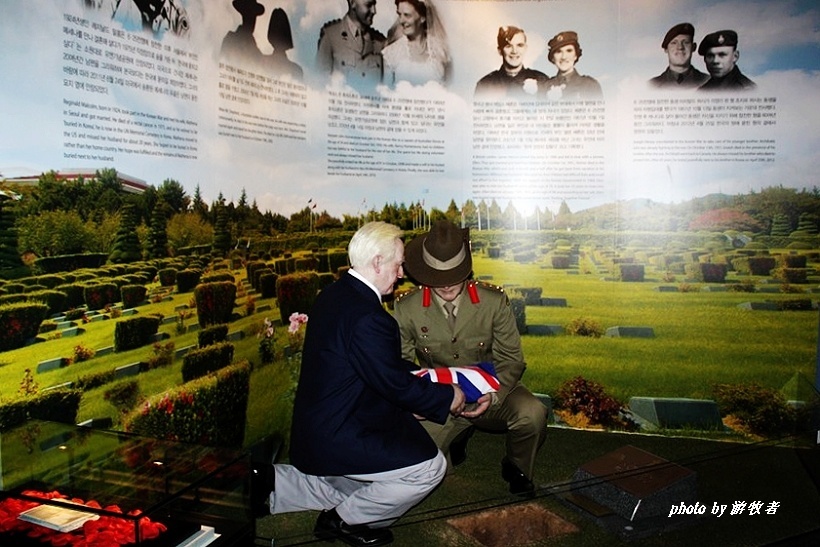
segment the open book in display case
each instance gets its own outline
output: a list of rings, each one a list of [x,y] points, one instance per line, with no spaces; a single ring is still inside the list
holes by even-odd
[[[253,542],[255,521],[250,506],[250,462],[247,453],[236,450],[154,439],[126,433],[51,422],[30,421],[21,427],[0,433],[0,545],[30,546],[135,545],[149,547],[214,546],[247,545]]]

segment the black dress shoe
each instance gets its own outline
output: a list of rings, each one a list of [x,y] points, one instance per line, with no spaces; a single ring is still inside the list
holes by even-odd
[[[467,451],[466,453],[467,444],[474,431],[472,427],[471,427],[459,435],[450,445],[449,449],[450,461],[454,467],[464,463],[467,457]]]
[[[269,498],[271,492],[275,491],[275,471],[273,466],[275,462],[282,444],[281,436],[273,435],[267,437],[250,447],[251,478],[250,483],[250,501],[252,512],[256,519],[270,514]]]
[[[334,508],[333,509],[328,511],[322,511],[318,516],[314,530],[315,537],[330,542],[338,539],[347,544],[353,546],[375,547],[392,543],[394,534],[387,528],[371,528],[366,525],[349,525],[343,521]]]
[[[510,484],[510,493],[517,495],[528,496],[534,496],[535,488],[531,480],[516,466],[505,457],[502,461],[502,478]]]

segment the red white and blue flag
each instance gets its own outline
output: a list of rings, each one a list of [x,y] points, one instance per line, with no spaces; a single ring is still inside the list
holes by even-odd
[[[444,367],[429,369],[420,369],[412,372],[417,376],[428,379],[436,383],[455,384],[459,385],[465,395],[466,403],[475,403],[483,394],[497,392],[500,386],[494,367],[491,363],[482,362],[475,365],[463,367]]]

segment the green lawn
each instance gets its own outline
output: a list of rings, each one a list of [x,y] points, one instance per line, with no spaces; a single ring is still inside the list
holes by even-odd
[[[639,283],[606,281],[601,274],[570,274],[566,271],[519,264],[478,255],[473,259],[476,276],[491,276],[494,284],[543,288],[542,297],[567,299],[567,307],[526,307],[527,324],[565,325],[574,319],[582,317],[595,320],[604,328],[619,326],[644,326],[653,328],[654,338],[595,338],[564,336],[523,336],[523,345],[528,368],[524,381],[535,391],[552,394],[561,382],[578,375],[602,383],[612,395],[625,399],[636,396],[710,398],[712,384],[753,382],[779,390],[797,372],[814,381],[818,315],[817,311],[750,311],[737,308],[743,302],[818,297],[805,294],[710,292],[658,292],[658,285],[678,285],[659,281],[660,276],[647,271],[647,280]]]
[[[521,264],[476,254],[474,262],[475,273],[498,284],[543,288],[542,296],[567,299],[568,307],[526,307],[527,324],[565,325],[578,317],[593,319],[603,326],[646,326],[654,329],[655,338],[589,338],[565,336],[522,337],[528,370],[524,381],[536,392],[553,393],[562,382],[578,375],[602,383],[609,393],[625,401],[632,396],[665,396],[710,398],[712,384],[750,382],[779,389],[797,372],[814,382],[818,319],[818,312],[776,312],[740,310],[742,302],[790,299],[797,295],[773,293],[689,292],[658,292],[660,275],[649,270],[643,283],[628,283],[604,280],[605,273],[573,274],[535,264]],[[546,444],[538,457],[536,482],[544,488],[534,502],[576,525],[581,532],[549,540],[534,541],[531,545],[637,545],[641,546],[752,545],[768,543],[815,527],[820,497],[791,448],[766,445],[747,451],[748,442],[735,434],[721,436],[719,441],[689,438],[580,431],[551,426]],[[696,470],[700,502],[730,504],[737,500],[779,501],[783,505],[776,518],[732,517],[700,519],[678,529],[626,541],[565,503],[573,471],[581,464],[628,443]],[[395,545],[476,545],[447,523],[450,518],[488,509],[504,510],[520,506],[520,500],[506,495],[498,464],[503,454],[503,436],[478,433],[471,440],[468,461],[445,479],[441,488],[397,524]],[[230,332],[243,331],[247,336],[235,343],[235,358],[256,362],[251,382],[245,438],[247,444],[272,431],[288,431],[294,365],[282,357],[286,328],[277,328],[277,360],[269,365],[259,366],[257,333],[265,317],[279,318],[275,300],[257,300],[257,306],[270,305],[270,310],[246,315],[242,296],[235,310],[240,317],[230,325]],[[70,357],[78,344],[95,349],[112,345],[115,319],[84,324],[85,333],[69,339],[46,334],[47,341],[0,354],[0,396],[5,400],[15,397],[26,368],[35,370],[39,361],[59,356]],[[33,376],[41,389],[148,358],[152,352],[151,346],[93,359]],[[315,513],[307,512],[260,519],[257,533],[283,546],[310,542]],[[181,382],[181,358],[170,366],[138,375],[142,395],[157,393]],[[78,420],[106,416],[118,419],[114,407],[103,399],[107,385],[84,394]],[[189,303],[193,294],[172,294],[172,301],[140,306],[139,314],[158,312],[172,317],[176,306]],[[197,343],[197,332],[177,334],[174,322],[161,326],[178,348]],[[808,288],[818,289],[816,278]]]
[[[593,338],[565,336],[523,336],[523,343],[528,369],[524,380],[533,391],[552,394],[562,382],[579,375],[603,384],[607,391],[625,402],[632,396],[711,398],[713,384],[753,382],[780,390],[796,372],[814,382],[818,311],[746,311],[737,307],[742,302],[796,298],[793,294],[713,292],[658,292],[661,275],[648,269],[645,282],[633,283],[604,280],[604,273],[576,274],[543,266],[543,259],[534,264],[521,264],[476,253],[473,266],[477,276],[491,276],[490,283],[543,288],[542,297],[566,298],[567,307],[526,307],[527,324],[564,325],[579,317],[593,319],[605,328],[615,326],[646,326],[654,329],[654,338]],[[291,400],[284,395],[291,389],[292,365],[281,356],[286,339],[285,328],[277,328],[277,361],[271,365],[257,366],[253,372],[245,441],[250,442],[273,430],[288,430]],[[75,337],[57,338],[52,333],[43,335],[48,341],[0,354],[0,397],[7,400],[16,396],[26,367],[34,371],[38,362],[52,357],[71,357],[77,344],[96,349],[112,345],[115,319],[84,324],[85,333]],[[150,358],[153,350],[147,347],[101,357],[33,376],[40,389],[70,381],[82,376]],[[230,332],[245,331],[245,338],[235,342],[235,357],[259,364],[257,333],[265,317],[278,318],[275,299],[256,301],[257,306],[269,305],[272,309],[246,316],[243,297],[238,298],[236,312],[240,317],[230,325]],[[160,392],[181,382],[181,358],[171,366],[138,375],[143,396]],[[106,416],[119,420],[114,407],[102,398],[106,386],[85,393],[78,420]],[[191,302],[193,293],[173,294],[171,301],[142,305],[137,312],[177,316],[176,307]],[[160,326],[160,331],[168,333],[177,348],[197,344],[197,332],[177,334],[175,322]],[[196,316],[186,319],[186,325],[196,324]],[[808,288],[818,288],[816,279]]]

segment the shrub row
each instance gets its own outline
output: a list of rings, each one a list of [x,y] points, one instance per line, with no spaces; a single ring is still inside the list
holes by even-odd
[[[207,346],[226,341],[228,332],[228,325],[215,325],[204,328],[198,332],[198,344],[199,348],[203,348]]]
[[[25,346],[27,340],[34,338],[38,333],[41,324],[47,315],[48,308],[45,304],[33,302],[24,302],[0,305],[0,334],[0,352]]]
[[[292,313],[308,313],[312,307],[320,288],[319,275],[315,272],[305,272],[280,276],[276,282],[276,295],[278,300],[281,322],[286,326],[289,322],[289,318]]]
[[[89,268],[93,269],[98,268],[105,264],[108,259],[108,253],[84,253],[82,254],[61,255],[57,256],[38,258],[34,263],[34,267],[35,271],[43,273],[55,273]]]
[[[197,285],[194,291],[199,325],[203,328],[212,325],[225,324],[230,322],[235,302],[237,289],[235,283],[228,281],[221,281],[212,283],[204,283]]]
[[[0,403],[0,432],[9,430],[24,424],[29,419],[35,419],[75,424],[82,396],[82,391],[75,389],[51,389],[31,396],[22,398],[9,402]]]
[[[162,439],[195,443],[212,446],[241,447],[244,439],[244,424],[246,419],[251,367],[246,360],[222,369],[215,374],[198,379],[152,397],[124,418],[123,425],[125,431]]]
[[[685,271],[688,277],[697,282],[714,283],[724,283],[728,270],[727,264],[698,262],[699,263],[688,263],[685,267]]]
[[[125,319],[116,323],[114,337],[114,348],[116,352],[124,351],[141,347],[150,343],[152,338],[158,331],[161,320],[158,316],[146,316]]]
[[[644,281],[645,269],[643,264],[619,263],[617,264],[618,280],[626,282],[640,282]]]
[[[234,349],[233,343],[225,342],[219,342],[189,351],[184,357],[181,369],[183,381],[188,382],[195,379],[209,374],[227,366],[233,361]]]

